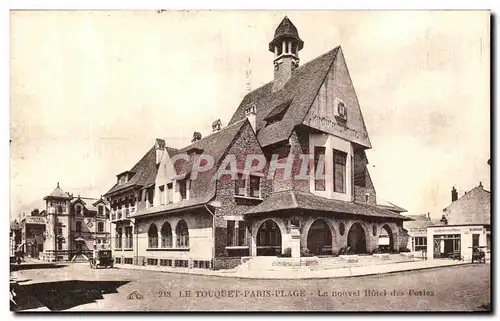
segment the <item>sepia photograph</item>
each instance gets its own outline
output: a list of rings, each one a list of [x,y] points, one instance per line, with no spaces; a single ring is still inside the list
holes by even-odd
[[[9,14],[10,188],[10,310],[16,312],[186,312],[190,311],[367,312],[492,312],[491,165],[491,12],[487,10],[340,11],[149,10],[11,10]]]

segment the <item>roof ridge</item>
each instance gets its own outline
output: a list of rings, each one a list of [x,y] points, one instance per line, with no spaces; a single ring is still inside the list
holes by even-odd
[[[238,121],[228,125],[215,132],[213,132],[197,141],[193,142],[190,144],[180,149],[179,150],[179,151],[184,152],[190,147],[196,144],[198,144],[202,141],[207,139],[208,138],[212,137],[217,134],[220,133],[229,128],[240,123],[240,122],[244,122],[247,118],[246,117]]]

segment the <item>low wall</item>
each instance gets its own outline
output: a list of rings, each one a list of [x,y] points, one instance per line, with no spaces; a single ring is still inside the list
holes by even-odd
[[[236,267],[241,264],[242,260],[241,259],[243,258],[239,257],[221,257],[223,258],[218,258],[214,259],[214,264],[213,268],[214,270],[227,269],[231,269]]]

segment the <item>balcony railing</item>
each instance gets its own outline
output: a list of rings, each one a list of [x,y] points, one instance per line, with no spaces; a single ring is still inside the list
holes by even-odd
[[[136,212],[136,206],[134,205],[135,206],[131,206],[124,208],[115,210],[115,211],[111,213],[111,216],[112,220],[117,220],[126,219],[128,218]]]

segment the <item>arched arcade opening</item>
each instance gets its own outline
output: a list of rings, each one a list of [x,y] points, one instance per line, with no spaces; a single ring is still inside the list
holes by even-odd
[[[354,223],[349,230],[347,238],[347,245],[349,248],[349,252],[358,254],[367,253],[367,248],[365,231],[360,223]]]
[[[332,232],[330,228],[326,222],[322,219],[316,219],[310,227],[308,232],[307,239],[307,247],[312,254],[317,255],[332,255]]]
[[[282,253],[282,237],[281,232],[279,227],[274,220],[269,219],[262,223],[258,230],[256,243],[257,249],[257,256],[275,256]]]

